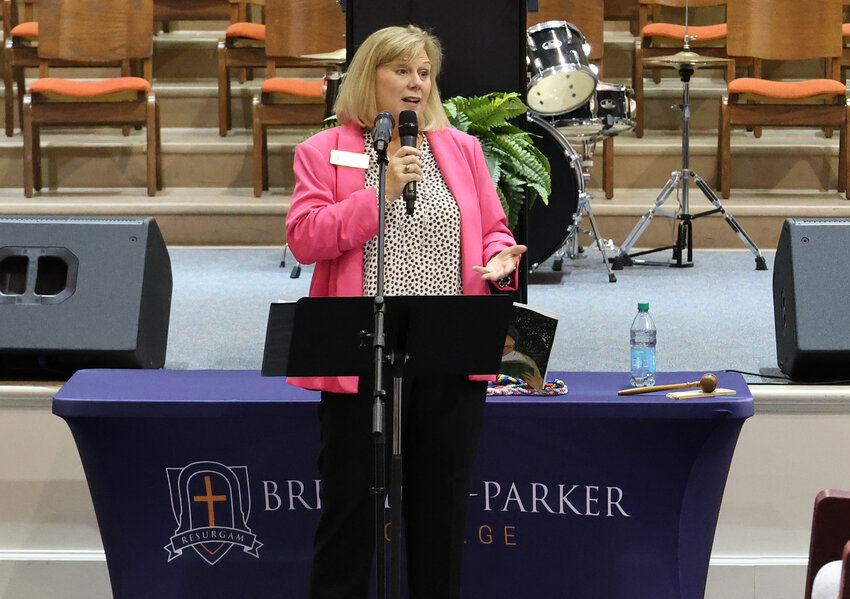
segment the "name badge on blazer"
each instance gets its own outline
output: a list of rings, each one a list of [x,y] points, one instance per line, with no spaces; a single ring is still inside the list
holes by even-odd
[[[344,151],[335,149],[331,150],[330,159],[330,163],[334,165],[365,169],[368,169],[369,165],[369,157],[367,154]]]

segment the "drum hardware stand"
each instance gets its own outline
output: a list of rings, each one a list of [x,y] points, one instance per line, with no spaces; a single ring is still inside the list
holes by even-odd
[[[616,276],[612,270],[606,249],[610,244],[610,240],[605,239],[600,236],[597,224],[591,208],[590,201],[593,197],[592,193],[581,191],[578,198],[578,205],[568,229],[566,238],[562,246],[555,253],[556,258],[553,264],[553,270],[561,271],[563,263],[563,256],[566,252],[573,259],[579,256],[581,252],[578,242],[578,235],[583,232],[593,238],[602,256],[603,263],[608,273],[609,282],[617,282]],[[583,158],[579,159],[574,153],[570,160],[581,160],[580,165],[585,187],[590,178],[589,168],[593,165],[592,156],[595,141],[589,144],[583,141]],[[583,216],[586,216],[591,225],[591,231],[580,226]],[[565,139],[566,143],[571,146],[570,142]]]
[[[682,120],[682,169],[674,172],[657,198],[653,207],[642,217],[623,243],[618,254],[613,261],[613,270],[622,270],[624,266],[641,265],[667,265],[673,267],[693,267],[693,243],[692,228],[694,220],[720,212],[728,224],[755,256],[756,270],[767,270],[765,259],[757,246],[741,227],[729,212],[725,210],[719,199],[701,177],[689,167],[689,83],[697,62],[690,56],[697,56],[688,50],[687,37],[684,50],[679,55],[690,55],[679,63],[679,72],[683,85]],[[667,246],[639,252],[628,253],[649,225],[656,213],[679,220],[675,245]],[[696,214],[690,214],[689,197],[689,182],[691,178],[715,208]],[[681,183],[681,197],[677,211],[673,214],[659,209],[667,200],[674,189],[678,189]],[[672,249],[672,259],[668,262],[655,262],[634,258],[668,249]],[[669,59],[675,59],[678,55],[672,55]]]
[[[295,264],[292,268],[290,274],[290,278],[295,279],[300,277],[301,273],[301,264],[296,260]],[[280,268],[286,268],[286,259],[289,248],[288,247],[288,243],[284,244],[281,260],[280,263]]]

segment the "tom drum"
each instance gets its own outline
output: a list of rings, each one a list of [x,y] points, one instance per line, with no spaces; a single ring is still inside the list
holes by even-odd
[[[595,92],[585,104],[575,110],[553,118],[555,126],[569,139],[595,139],[611,136],[634,129],[636,124],[635,117],[636,107],[632,88],[624,85],[599,82]]]
[[[535,25],[527,30],[527,62],[530,78],[527,97],[529,106],[533,111],[546,115],[562,114],[580,106],[590,98],[596,88],[598,78],[594,70],[590,67],[585,50],[586,40],[577,27],[565,21],[548,21]]]

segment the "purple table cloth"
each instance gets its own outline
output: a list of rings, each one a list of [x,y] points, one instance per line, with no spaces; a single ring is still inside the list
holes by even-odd
[[[497,397],[488,399],[470,498],[463,581],[465,597],[510,598],[529,592],[550,596],[693,599],[703,597],[714,531],[731,458],[743,421],[753,414],[753,400],[741,375],[719,372],[719,386],[736,390],[736,395],[672,401],[662,393],[617,397],[616,390],[628,387],[628,373],[549,373],[567,382],[569,393],[554,397]],[[86,370],[76,373],[54,398],[53,411],[68,422],[77,444],[91,492],[115,599],[209,597],[306,598],[313,533],[320,510],[316,464],[318,437],[316,409],[319,394],[292,387],[281,378],[265,378],[255,371]],[[702,373],[659,373],[658,384],[698,380]]]

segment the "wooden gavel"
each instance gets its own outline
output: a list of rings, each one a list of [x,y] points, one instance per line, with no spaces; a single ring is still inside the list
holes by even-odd
[[[717,388],[718,380],[716,376],[712,373],[706,373],[697,381],[683,383],[662,385],[640,387],[636,387],[619,391],[617,395],[626,395],[637,394],[675,389],[695,387],[700,387],[701,391],[707,393],[711,393]]]

